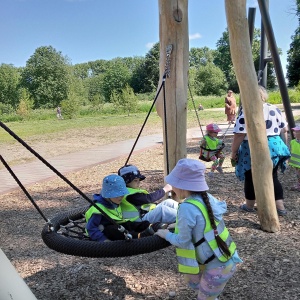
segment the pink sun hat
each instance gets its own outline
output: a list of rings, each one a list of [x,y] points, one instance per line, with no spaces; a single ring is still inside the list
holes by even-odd
[[[300,126],[295,126],[297,127],[291,128],[291,129],[295,131],[300,131]]]
[[[206,130],[209,131],[215,132],[217,133],[221,131],[222,131],[217,124],[211,123],[212,124],[208,124],[206,127]]]

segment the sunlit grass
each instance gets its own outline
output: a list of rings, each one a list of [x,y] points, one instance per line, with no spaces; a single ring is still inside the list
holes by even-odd
[[[59,120],[55,119],[49,120],[31,120],[19,122],[11,122],[4,124],[17,135],[23,138],[35,136],[43,136],[49,134],[65,132],[73,129],[77,129],[100,128],[118,126],[124,126],[124,130],[130,130],[130,126],[136,126],[138,123],[142,127],[146,119],[147,113],[136,113],[138,114],[126,115],[115,115],[105,116],[101,115],[97,116],[87,116],[75,119],[71,119]],[[207,111],[203,111],[197,112],[202,125],[212,121],[217,122],[224,119],[224,115],[223,111]],[[187,120],[188,127],[195,127],[199,126],[198,120],[195,111],[189,110],[187,116]],[[162,121],[156,112],[150,114],[146,124],[150,127],[153,126],[161,126]],[[8,142],[14,140],[4,129],[0,129],[0,142]]]

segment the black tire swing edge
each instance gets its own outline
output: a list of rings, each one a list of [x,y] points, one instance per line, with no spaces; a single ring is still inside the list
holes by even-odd
[[[76,220],[80,219],[87,209],[89,207],[82,207],[56,215],[50,222],[53,226],[53,230],[49,230],[49,224],[44,225],[41,235],[45,244],[51,249],[61,253],[70,255],[94,258],[101,257],[124,257],[153,252],[170,246],[170,243],[156,235],[139,239],[123,240],[99,243],[94,241],[85,240],[81,240],[65,236],[57,232],[60,228],[61,225],[66,225],[69,223],[69,219]]]

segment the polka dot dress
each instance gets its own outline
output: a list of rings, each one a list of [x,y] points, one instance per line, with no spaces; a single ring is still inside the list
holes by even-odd
[[[267,136],[281,135],[280,134],[281,129],[287,126],[287,123],[284,118],[281,112],[276,106],[266,103],[263,104],[263,109],[264,117],[266,125],[266,130]],[[236,123],[233,130],[234,133],[247,133],[246,128],[245,119],[244,114],[242,109],[237,118]]]
[[[266,133],[268,137],[268,145],[270,153],[270,156],[273,162],[274,167],[279,163],[282,173],[286,167],[285,161],[290,157],[290,152],[288,148],[280,137],[280,133],[281,129],[287,126],[287,123],[282,115],[281,111],[275,106],[267,103],[263,103],[263,109],[264,117],[266,125]],[[239,149],[238,156],[238,162],[236,168],[236,175],[240,180],[244,180],[244,173],[251,169],[251,161],[250,150],[247,138],[247,134]],[[245,119],[242,109],[237,118],[236,123],[233,130],[234,133],[247,133],[246,128]]]

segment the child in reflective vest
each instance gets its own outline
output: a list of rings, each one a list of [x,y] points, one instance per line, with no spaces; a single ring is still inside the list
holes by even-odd
[[[213,163],[211,169],[211,170],[208,174],[209,178],[213,178],[215,170],[222,174],[223,174],[223,171],[222,166],[225,159],[225,156],[222,150],[225,146],[223,142],[216,137],[221,130],[217,124],[213,124],[208,124],[206,127],[206,135],[205,135],[200,143],[200,154],[199,159],[203,159],[206,161],[212,161]]]
[[[126,184],[129,194],[125,195],[124,197],[127,201],[135,206],[140,212],[141,220],[145,221],[149,221],[151,224],[159,222],[165,223],[167,224],[174,223],[176,220],[178,204],[175,200],[171,199],[167,199],[162,201],[158,204],[153,204],[163,198],[166,194],[172,190],[172,188],[168,183],[162,188],[156,191],[149,193],[147,191],[140,188],[140,182],[146,178],[145,176],[141,174],[137,167],[133,165],[126,165],[119,169],[118,173],[124,180]]]
[[[119,230],[119,225],[122,225],[134,239],[153,235],[155,231],[155,225],[161,225],[159,224],[151,224],[147,221],[143,221],[140,219],[138,210],[134,206],[122,198],[129,193],[123,178],[115,174],[112,174],[104,177],[102,184],[102,189],[100,194],[94,194],[94,199],[95,205],[99,207],[101,211],[92,205],[85,214],[86,222],[86,231],[91,240],[101,242],[113,240],[125,240],[125,234]]]
[[[197,292],[197,300],[210,299],[215,299],[220,295],[229,279],[233,276],[236,271],[236,264],[242,262],[236,250],[236,245],[233,241],[226,227],[222,216],[227,210],[225,201],[219,201],[207,192],[208,188],[205,178],[205,165],[201,162],[197,160],[184,158],[178,161],[175,167],[170,174],[166,176],[166,182],[173,186],[172,188],[181,203],[178,210],[178,214],[174,234],[167,229],[160,229],[155,234],[165,239],[172,244],[176,246],[179,272],[185,273],[185,279],[189,286]],[[169,224],[169,229],[174,227]]]
[[[297,183],[292,188],[292,190],[299,191],[300,191],[300,126],[297,126],[291,129],[295,132],[294,133],[295,139],[291,140],[290,145],[291,159],[290,157],[289,164],[292,168],[293,167],[296,173],[297,179]]]

